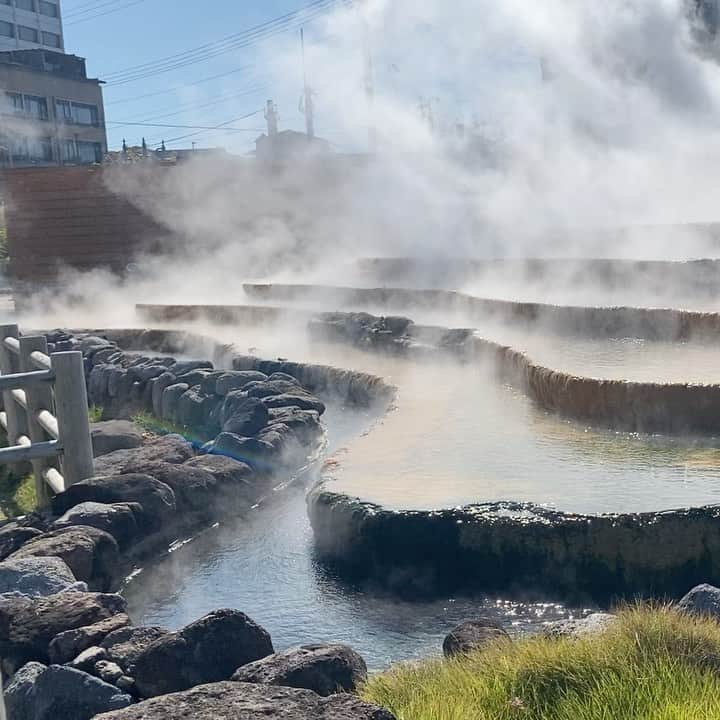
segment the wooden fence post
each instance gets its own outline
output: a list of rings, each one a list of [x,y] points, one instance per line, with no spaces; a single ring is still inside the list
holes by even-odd
[[[16,445],[19,437],[25,434],[26,430],[24,419],[24,412],[13,399],[10,391],[3,393],[4,406],[7,417],[7,428],[8,446]],[[19,360],[12,351],[5,346],[4,341],[6,337],[19,338],[19,330],[16,324],[0,326],[0,371],[5,376],[19,371]]]
[[[27,421],[29,437],[32,443],[41,443],[47,440],[45,432],[37,420],[37,413],[42,410],[46,410],[53,414],[53,399],[51,383],[29,384],[25,390],[27,402]],[[30,358],[31,354],[36,351],[47,354],[47,340],[45,336],[22,336],[20,340],[20,372],[32,372],[36,370]],[[44,476],[45,470],[53,466],[50,459],[41,459],[32,461],[38,507],[43,508],[49,507],[50,496]]]
[[[77,351],[55,353],[51,355],[51,365],[56,374],[55,383],[55,398],[56,414],[59,431],[59,440],[63,448],[62,473],[67,487],[94,476],[94,463],[89,423],[87,397],[82,353]]]

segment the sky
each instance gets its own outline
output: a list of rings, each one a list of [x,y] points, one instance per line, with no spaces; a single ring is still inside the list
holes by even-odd
[[[262,113],[235,123],[231,127],[248,128],[248,132],[202,131],[191,137],[181,137],[198,131],[189,129],[149,127],[119,123],[146,123],[211,127],[262,109],[266,100],[272,98],[278,102],[282,127],[301,129],[305,123],[297,105],[303,88],[298,31],[294,27],[263,43],[219,54],[215,57],[167,72],[124,83],[107,82],[104,89],[109,148],[118,149],[124,137],[130,145],[139,145],[143,136],[153,148],[165,139],[170,147],[190,147],[193,141],[200,147],[223,145],[238,153],[248,152],[265,124]],[[87,58],[88,75],[104,79],[126,69],[213,43],[304,7],[310,0],[215,0],[211,3],[185,0],[61,0],[64,23],[66,51]],[[290,96],[291,87],[284,91],[285,97],[276,97],[267,83],[266,58],[275,41],[285,47],[294,40],[297,44],[296,96]],[[312,21],[305,31],[313,33]]]

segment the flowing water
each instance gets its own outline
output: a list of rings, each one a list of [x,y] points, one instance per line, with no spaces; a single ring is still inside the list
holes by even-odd
[[[218,339],[267,357],[289,357],[379,374],[398,387],[397,405],[387,415],[366,415],[330,404],[325,418],[329,433],[329,452],[341,459],[338,479],[330,487],[393,507],[425,509],[505,499],[531,501],[569,511],[593,513],[663,509],[720,502],[720,442],[714,439],[630,435],[582,427],[539,411],[524,395],[497,384],[485,368],[454,363],[419,363],[311,341],[295,332],[276,330],[259,339],[256,329],[217,330]],[[134,621],[177,628],[215,608],[225,606],[242,609],[269,629],[278,648],[309,641],[343,641],[357,648],[374,668],[438,652],[442,638],[457,621],[478,614],[494,614],[517,632],[531,631],[547,620],[583,613],[583,608],[512,598],[448,598],[428,603],[407,603],[377,596],[368,589],[350,588],[325,573],[313,560],[311,531],[306,517],[302,490],[297,489],[245,520],[213,528],[191,542],[184,544],[129,580],[125,591]]]

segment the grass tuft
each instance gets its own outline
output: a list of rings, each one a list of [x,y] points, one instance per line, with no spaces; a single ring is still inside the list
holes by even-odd
[[[90,423],[94,423],[102,421],[104,409],[101,407],[93,405],[89,408],[88,413]]]
[[[403,665],[370,679],[363,692],[366,699],[393,710],[399,720],[622,720],[720,720],[720,624],[710,619],[691,618],[666,607],[637,606],[621,610],[618,621],[602,635],[577,640],[537,637],[520,640],[510,646],[505,642],[464,658]]]

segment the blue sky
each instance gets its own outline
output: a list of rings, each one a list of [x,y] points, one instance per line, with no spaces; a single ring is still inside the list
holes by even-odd
[[[62,0],[67,52],[86,57],[89,74],[102,79],[123,70],[212,43],[304,7],[309,0],[215,0],[211,2],[192,2],[173,0]],[[215,126],[262,108],[266,99],[273,97],[272,89],[264,87],[257,46],[251,46],[161,74],[122,84],[108,84],[105,88],[106,115],[110,148],[118,148],[125,136],[130,144],[139,144],[143,134],[151,145],[195,132],[189,129],[148,127],[112,124],[122,122],[147,122],[159,124]],[[264,122],[262,114],[235,123],[232,127],[248,127],[249,133],[205,132],[171,143],[175,147],[189,147],[194,140],[200,146],[227,145],[235,152],[248,151]],[[286,112],[286,126],[302,127],[303,121],[294,98],[292,112]],[[198,84],[201,80],[219,75],[224,76]],[[140,95],[156,95],[135,100]]]

